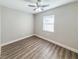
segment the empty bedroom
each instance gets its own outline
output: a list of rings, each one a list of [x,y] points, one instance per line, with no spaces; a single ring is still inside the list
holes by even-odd
[[[0,47],[1,45],[0,54],[0,59],[78,59],[78,1],[76,0],[0,0]]]

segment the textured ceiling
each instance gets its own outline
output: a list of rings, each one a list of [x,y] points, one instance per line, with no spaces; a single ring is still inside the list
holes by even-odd
[[[34,13],[32,14],[36,13],[40,13],[32,10],[35,9],[27,6],[30,4],[35,4],[33,3],[37,2],[37,0],[0,0],[0,5],[10,8],[16,9],[22,11],[30,13]],[[49,9],[57,7],[62,5],[76,1],[78,0],[42,0],[42,4],[49,4],[51,6],[44,8],[44,11]],[[43,12],[42,10],[41,12]]]

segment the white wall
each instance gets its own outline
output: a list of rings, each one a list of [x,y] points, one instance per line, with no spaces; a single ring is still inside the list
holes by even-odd
[[[1,5],[0,7],[0,44],[1,42]]]
[[[0,57],[1,55],[1,5],[0,7]]]
[[[77,3],[76,2],[74,3],[69,4],[62,6],[58,7],[54,9],[49,10],[42,13],[39,13],[35,15],[35,32],[34,30],[35,34],[36,34],[44,37],[53,40],[51,41],[55,41],[62,44],[75,49],[79,49],[77,47],[78,43],[77,45],[78,41],[77,36]],[[42,23],[43,19],[43,16],[47,16],[45,15],[55,15],[55,26],[54,24],[55,31],[53,32],[44,32],[43,29],[43,21]]]
[[[1,42],[2,44],[10,42],[18,39],[24,37],[26,37],[33,34],[33,16],[34,15],[23,12],[11,9],[4,7],[2,7],[2,12],[1,10],[2,14],[2,15],[1,19],[2,17],[1,22],[2,23],[1,26],[2,31],[1,35],[2,33],[2,38]]]

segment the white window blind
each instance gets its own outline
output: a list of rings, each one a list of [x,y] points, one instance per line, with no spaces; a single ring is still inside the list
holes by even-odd
[[[44,16],[43,19],[43,31],[54,32],[54,15],[50,15],[48,16]]]

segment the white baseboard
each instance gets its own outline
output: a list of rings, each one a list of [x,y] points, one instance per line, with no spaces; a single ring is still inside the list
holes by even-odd
[[[58,45],[62,47],[72,51],[78,53],[78,50],[70,47],[66,45],[64,45],[58,42],[52,40],[39,35],[35,34],[34,35],[38,37],[46,40],[53,43]]]
[[[25,38],[28,38],[34,35],[28,35],[30,36],[23,37],[12,41],[5,43],[1,44],[1,47],[7,45],[15,42],[21,40]]]
[[[48,41],[58,45],[62,47],[75,52],[78,53],[78,50],[70,47],[57,42],[52,40],[39,35],[35,34],[34,34],[32,35],[31,35],[17,39],[13,41],[8,42],[3,44],[1,44],[1,47],[15,42],[23,39],[26,38],[30,37],[35,35],[36,36],[40,38],[44,39]]]

